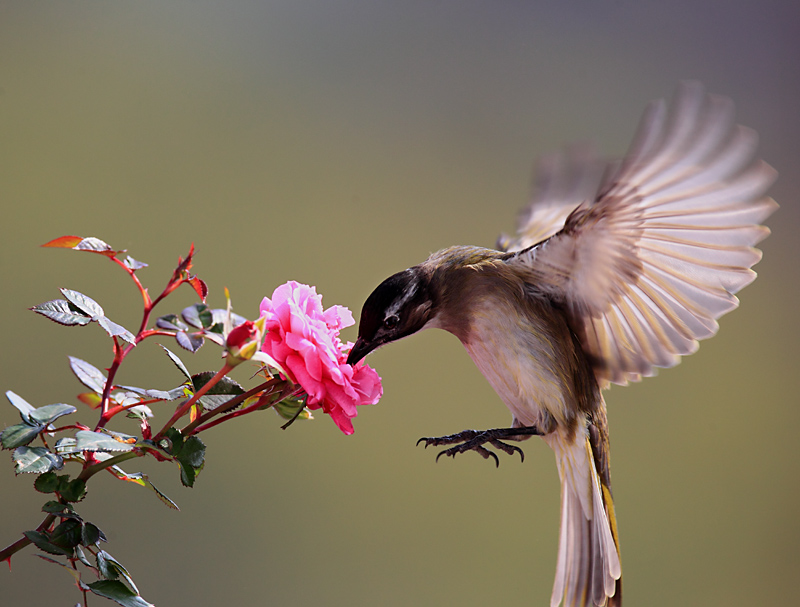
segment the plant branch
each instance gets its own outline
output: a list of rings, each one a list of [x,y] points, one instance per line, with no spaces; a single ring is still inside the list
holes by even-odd
[[[127,451],[108,459],[89,466],[82,470],[82,471],[77,478],[86,481],[94,475],[101,471],[128,460],[131,459],[144,456],[144,452],[137,450],[133,450],[131,451]]]
[[[194,404],[228,373],[234,368],[226,362],[220,370],[189,399],[182,405],[178,408],[170,419],[164,426],[152,439],[157,442],[175,422],[188,412]]]
[[[0,552],[0,561],[10,561],[10,558],[16,553],[33,542],[24,536],[8,546]],[[56,519],[56,514],[49,514],[36,529],[37,531],[41,532],[48,528]]]
[[[286,381],[277,378],[273,378],[243,393],[226,402],[223,406],[216,408],[203,414],[190,423],[181,430],[182,435],[187,436],[195,433],[194,429],[198,426],[205,423],[213,417],[223,412],[219,409],[229,410],[232,407],[238,406],[242,402],[264,390],[268,390],[265,395],[273,394],[275,388]]]

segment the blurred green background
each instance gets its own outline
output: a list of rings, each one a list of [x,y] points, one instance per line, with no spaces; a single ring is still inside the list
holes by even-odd
[[[738,120],[761,133],[761,155],[782,174],[772,193],[783,208],[772,218],[757,281],[742,293],[742,307],[721,320],[721,333],[680,365],[640,384],[607,392],[612,441],[612,471],[621,535],[626,600],[629,605],[794,605],[800,560],[797,339],[800,100],[800,5],[794,0],[631,2],[322,1],[0,2],[0,279],[4,342],[0,354],[0,384],[38,405],[75,401],[81,387],[68,370],[67,354],[107,367],[111,356],[103,330],[61,328],[26,310],[68,287],[96,297],[111,318],[134,330],[139,321],[139,296],[121,271],[101,257],[37,247],[64,233],[99,237],[151,265],[139,277],[157,291],[192,241],[197,248],[195,271],[211,285],[210,304],[224,306],[223,286],[231,290],[236,310],[254,319],[261,298],[290,278],[316,285],[329,305],[344,304],[356,312],[378,281],[450,244],[493,245],[498,232],[513,230],[516,210],[526,202],[533,160],[570,142],[592,140],[607,155],[623,153],[647,100],[671,95],[678,80],[692,78],[737,101]],[[353,437],[344,437],[324,415],[282,431],[272,412],[205,433],[208,463],[193,490],[180,487],[177,468],[135,461],[183,510],[174,513],[140,487],[98,476],[79,510],[109,535],[108,550],[128,567],[146,598],[157,605],[548,605],[557,551],[559,488],[552,453],[539,441],[528,441],[525,464],[507,457],[499,469],[471,454],[434,464],[434,452],[413,446],[418,437],[508,424],[509,415],[453,336],[431,331],[375,353],[369,359],[384,378],[385,396],[378,406],[361,410]],[[14,557],[12,572],[0,571],[3,605],[69,606],[81,599],[69,577],[28,549]],[[8,459],[0,472],[3,546],[40,522],[44,497],[31,491],[31,476],[15,477]],[[182,379],[153,342],[134,351],[119,377],[121,383],[169,389]],[[209,344],[197,355],[181,354],[193,372],[217,366],[219,351]],[[161,313],[177,311],[195,300],[188,288],[167,302]],[[0,424],[17,423],[16,410],[0,404]],[[133,422],[121,419],[115,429],[134,431]]]

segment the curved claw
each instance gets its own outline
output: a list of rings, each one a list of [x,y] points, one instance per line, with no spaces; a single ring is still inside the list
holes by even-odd
[[[436,462],[443,455],[453,458],[457,454],[472,450],[477,452],[485,459],[493,458],[497,468],[500,462],[498,455],[484,446],[487,443],[499,450],[511,455],[519,453],[522,462],[524,462],[524,452],[519,446],[507,444],[499,439],[521,440],[531,435],[539,435],[543,434],[535,426],[498,429],[481,431],[473,430],[465,430],[456,434],[440,437],[424,437],[415,442],[417,446],[424,442],[425,446],[457,445],[443,450],[436,455]]]

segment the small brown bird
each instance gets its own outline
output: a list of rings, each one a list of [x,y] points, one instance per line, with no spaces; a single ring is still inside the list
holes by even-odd
[[[499,250],[460,245],[432,254],[425,262],[386,278],[364,302],[358,336],[347,362],[353,364],[378,347],[426,328],[441,328],[455,335],[513,415],[511,428],[482,431],[468,430],[453,436],[419,439],[427,445],[455,445],[439,453],[453,456],[471,449],[500,462],[486,444],[511,454],[522,450],[501,440],[521,440],[538,434],[554,449],[562,485],[560,543],[551,606],[621,605],[621,568],[609,468],[609,439],[603,390],[612,383],[623,384],[654,374],[654,367],[671,367],[719,329],[716,319],[739,305],[735,293],[755,279],[752,267],[762,256],[753,246],[770,233],[761,223],[778,207],[765,193],[777,175],[764,161],[753,160],[758,136],[733,122],[733,105],[729,100],[706,94],[697,82],[681,84],[669,108],[662,100],[649,104],[627,155],[618,163],[602,162],[586,152],[574,151],[551,158],[540,167],[532,201],[522,213],[517,238],[500,237]]]

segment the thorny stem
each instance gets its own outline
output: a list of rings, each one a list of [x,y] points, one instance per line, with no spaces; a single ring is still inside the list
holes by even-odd
[[[103,461],[84,468],[77,478],[86,481],[94,475],[104,470],[127,460],[142,456],[146,453],[138,450],[133,450],[125,452]]]
[[[0,561],[8,561],[10,565],[10,557],[33,542],[24,536],[8,546],[0,552]],[[49,514],[35,530],[41,532],[50,527],[56,518],[56,514]]]
[[[158,433],[152,439],[157,442],[175,422],[188,412],[194,404],[228,373],[234,368],[226,362],[220,370],[189,399],[179,407],[170,419]]]
[[[265,395],[269,395],[273,393],[275,387],[284,381],[276,378],[273,378],[255,387],[248,391],[229,400],[223,405],[203,414],[190,423],[181,430],[181,434],[185,436],[196,433],[193,431],[199,425],[203,424],[213,417],[223,412],[222,410],[228,410],[233,407],[237,406],[242,402],[261,391],[268,390]]]
[[[198,433],[208,429],[229,420],[251,412],[263,408],[269,399],[268,407],[289,396],[302,392],[302,388],[289,383],[275,395],[269,393],[264,395],[254,404],[240,410],[234,411],[195,429],[193,433]]]

